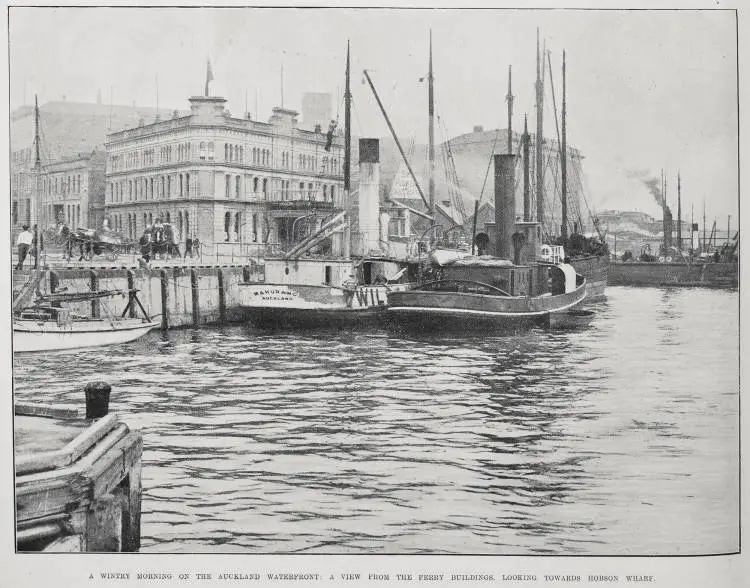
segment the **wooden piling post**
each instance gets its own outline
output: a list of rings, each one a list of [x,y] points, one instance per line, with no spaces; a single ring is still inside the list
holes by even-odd
[[[191,271],[191,282],[192,304],[192,316],[193,324],[197,326],[200,324],[200,306],[197,270],[193,269]]]
[[[99,280],[98,276],[94,270],[89,270],[90,280],[90,290],[94,292],[99,290]],[[93,299],[91,302],[91,314],[92,318],[100,318],[100,299]]]
[[[168,278],[167,271],[161,268],[160,273],[162,317],[161,328],[166,331],[169,327],[169,320],[168,297]]]
[[[142,494],[141,473],[142,466],[140,457],[131,467],[127,476],[121,483],[116,492],[121,501],[122,517],[122,527],[121,550],[125,552],[135,552],[140,549],[141,537],[141,498]]]
[[[127,287],[129,291],[135,290],[135,276],[133,271],[129,269],[126,273],[127,275]],[[136,313],[135,305],[131,303],[129,310],[129,318],[136,318],[137,314]]]
[[[219,268],[217,273],[218,283],[219,311],[220,322],[223,323],[226,321],[226,295],[224,278],[225,276],[223,269]]]

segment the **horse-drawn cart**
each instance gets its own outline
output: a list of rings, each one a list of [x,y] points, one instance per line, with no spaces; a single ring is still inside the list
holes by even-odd
[[[73,253],[77,248],[80,256],[78,260],[93,260],[94,256],[103,255],[108,261],[115,261],[121,255],[133,252],[135,243],[120,233],[109,231],[98,231],[86,228],[79,228],[70,235],[68,243],[68,257],[72,257]]]

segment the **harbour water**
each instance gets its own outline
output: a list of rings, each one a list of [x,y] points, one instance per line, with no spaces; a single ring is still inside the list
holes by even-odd
[[[581,554],[633,555],[730,553],[739,550],[739,293],[697,289],[644,289],[609,287],[607,300],[591,306],[598,313],[590,326],[576,332],[535,330],[516,336],[448,338],[394,334],[386,330],[269,332],[242,325],[152,333],[135,342],[111,348],[15,357],[15,398],[81,406],[85,382],[105,379],[113,385],[112,408],[144,435],[142,545],[143,552]]]

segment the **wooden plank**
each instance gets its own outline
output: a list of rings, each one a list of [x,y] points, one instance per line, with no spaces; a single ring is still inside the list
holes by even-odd
[[[78,419],[83,418],[84,414],[80,409],[69,407],[70,406],[48,404],[15,402],[14,411],[15,415],[47,417],[65,419]]]
[[[17,524],[21,525],[25,522],[62,513],[68,513],[77,507],[86,505],[90,503],[90,482],[78,473],[57,476],[51,480],[31,481],[16,481],[16,510]]]
[[[82,474],[91,481],[94,498],[113,491],[128,474],[131,469],[140,461],[143,443],[141,435],[131,432],[117,443],[108,454],[112,459],[100,459],[87,471]]]
[[[110,414],[98,421],[75,438],[60,450],[18,456],[16,460],[16,475],[20,475],[67,467],[72,464],[82,455],[109,433],[119,422],[117,415]]]
[[[55,540],[42,550],[43,552],[58,553],[64,553],[83,552],[83,540],[81,535],[66,535]]]
[[[20,545],[41,539],[54,537],[62,533],[62,529],[59,524],[51,523],[38,525],[17,531],[16,538],[17,545]]]

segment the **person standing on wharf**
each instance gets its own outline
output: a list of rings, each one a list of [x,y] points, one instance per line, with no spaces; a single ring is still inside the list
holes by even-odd
[[[23,231],[17,236],[18,256],[18,262],[15,270],[21,270],[26,257],[33,240],[33,236],[29,229],[29,225],[23,225]]]

